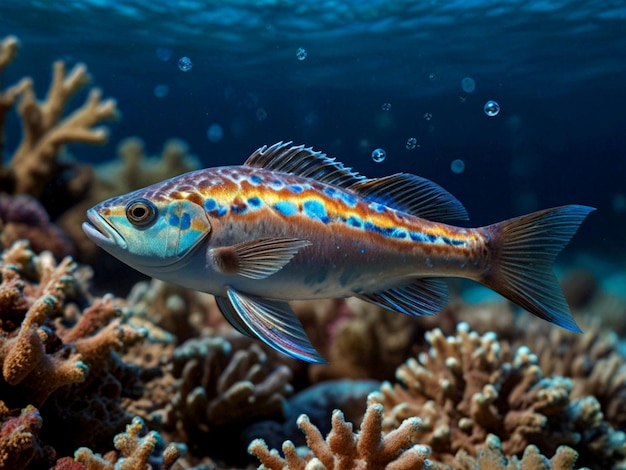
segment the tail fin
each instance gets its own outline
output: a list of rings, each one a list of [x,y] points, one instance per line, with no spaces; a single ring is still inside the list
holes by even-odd
[[[568,205],[536,212],[504,221],[484,228],[491,237],[489,244],[490,264],[478,281],[502,295],[511,301],[537,316],[569,330],[582,332],[574,320],[552,269],[555,258],[570,240],[587,215],[595,209],[590,207],[578,205]]]

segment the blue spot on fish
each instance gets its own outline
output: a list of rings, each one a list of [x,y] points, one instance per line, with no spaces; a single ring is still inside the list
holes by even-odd
[[[308,200],[303,203],[303,208],[305,213],[309,218],[322,221],[324,223],[329,223],[330,219],[327,214],[324,205],[320,201],[314,200]]]
[[[260,198],[258,197],[253,197],[248,199],[248,203],[254,208],[256,208],[260,207],[262,202]]]
[[[302,186],[298,185],[290,185],[288,188],[293,192],[297,194],[304,192]]]
[[[216,203],[215,199],[209,198],[207,198],[204,203],[204,209],[208,212],[215,210],[217,207],[217,201]]]
[[[292,202],[288,201],[280,201],[273,205],[274,209],[284,216],[290,216],[296,214],[298,211],[297,205]]]
[[[182,214],[181,218],[180,229],[182,230],[186,230],[190,228],[191,224],[191,217],[189,213],[186,212]]]
[[[231,211],[235,214],[243,214],[247,211],[248,207],[248,206],[242,203],[234,203],[232,204],[231,205]]]
[[[449,243],[450,244],[454,246],[460,246],[465,245],[465,241],[464,240],[454,239],[447,239]]]
[[[350,225],[357,228],[361,228],[362,226],[362,220],[359,218],[354,216],[350,216],[349,218],[348,216],[347,223]]]
[[[350,207],[355,207],[357,202],[357,198],[355,196],[342,192],[340,192],[340,196],[344,203],[348,205]]]
[[[223,216],[227,214],[228,210],[226,206],[220,206],[217,210],[217,216],[219,217]]]
[[[409,235],[412,241],[418,242],[422,243],[426,241],[426,239],[423,233],[419,232],[410,232]]]
[[[378,213],[383,213],[387,210],[385,206],[381,204],[376,202],[373,202],[369,204],[369,208],[374,211]]]
[[[262,178],[257,175],[252,175],[250,178],[251,183],[252,183],[255,185],[262,183]]]
[[[175,214],[171,214],[169,217],[169,224],[172,226],[179,226],[180,222],[180,218]]]
[[[330,187],[326,187],[323,189],[323,193],[332,198],[335,198],[337,192],[335,188]]]
[[[407,232],[403,229],[395,228],[394,230],[393,228],[392,236],[395,238],[403,239],[407,237]]]

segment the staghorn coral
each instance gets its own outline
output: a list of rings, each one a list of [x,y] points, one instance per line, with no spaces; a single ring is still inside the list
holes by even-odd
[[[52,316],[59,313],[65,294],[70,288],[72,282],[71,273],[75,267],[68,257],[57,266],[50,255],[35,259],[32,253],[28,253],[25,242],[17,242],[8,250],[4,252],[0,266],[2,281],[0,285],[0,325],[4,334],[0,338],[0,363],[2,367],[2,381],[0,381],[0,391],[2,399],[13,407],[32,403],[39,407],[54,391],[65,385],[84,381],[88,368],[80,355],[71,350],[61,348],[50,351],[53,342],[53,333],[44,323]],[[27,285],[20,275],[20,266],[15,264],[19,260],[40,274],[38,286]]]
[[[426,468],[429,450],[423,446],[415,445],[420,422],[418,418],[408,418],[397,429],[382,434],[383,408],[380,404],[369,404],[365,413],[359,433],[354,434],[350,423],[345,423],[342,411],[336,410],[332,417],[332,429],[325,439],[305,414],[299,417],[297,423],[305,434],[309,452],[304,457],[299,454],[291,441],[285,441],[282,447],[284,458],[279,455],[277,451],[270,451],[262,439],[256,439],[250,443],[248,451],[262,461],[262,468],[274,470],[337,470],[382,469],[393,470]]]
[[[102,456],[94,453],[91,449],[84,447],[78,448],[74,454],[74,458],[66,457],[58,460],[56,464],[51,470],[149,470],[153,469],[167,470],[173,468],[181,468],[177,461],[184,451],[184,447],[172,443],[162,450],[161,439],[158,433],[153,431],[147,432],[141,418],[135,417],[130,424],[126,427],[126,431],[115,436],[114,441],[115,451],[108,452]]]
[[[380,393],[370,396],[370,400],[384,404],[387,410],[384,429],[392,429],[408,416],[419,416],[424,421],[418,433],[421,442],[432,448],[434,460],[452,465],[454,455],[461,449],[474,456],[477,445],[485,440],[489,433],[496,434],[502,441],[502,451],[507,456],[521,454],[528,445],[536,445],[542,453],[553,455],[559,445],[569,445],[577,450],[583,463],[603,468],[623,462],[626,456],[626,440],[623,433],[613,430],[604,418],[598,402],[594,397],[588,396],[575,400],[571,399],[572,380],[560,377],[544,378],[534,355],[525,347],[514,348],[505,342],[498,342],[496,334],[488,333],[481,336],[469,330],[467,324],[460,324],[455,337],[446,337],[437,329],[427,334],[431,350],[420,355],[419,360],[410,359],[397,370],[396,376],[402,385],[383,384]]]
[[[39,103],[35,96],[32,80],[27,78],[4,91],[0,96],[0,124],[3,123],[5,114],[16,104],[22,122],[23,138],[6,167],[1,167],[3,186],[12,188],[10,192],[17,194],[29,194],[38,198],[43,195],[46,185],[54,179],[62,180],[60,171],[72,168],[74,175],[73,181],[66,182],[67,193],[74,193],[74,200],[83,195],[89,180],[89,171],[67,163],[60,164],[59,157],[62,147],[69,143],[77,143],[104,144],[107,139],[106,129],[93,127],[104,120],[109,120],[117,118],[116,102],[112,99],[102,100],[100,90],[92,88],[83,106],[63,118],[69,100],[91,80],[83,63],[75,65],[71,71],[67,72],[63,61],[54,62],[52,81],[45,100]],[[17,38],[10,36],[5,38],[0,49],[0,72],[15,57],[18,45]]]
[[[75,452],[74,461],[82,464],[86,470],[122,470],[161,469],[166,470],[171,469],[181,455],[181,448],[174,444],[170,444],[158,455],[154,455],[160,444],[161,440],[159,434],[153,431],[146,433],[143,421],[136,416],[126,428],[126,432],[116,435],[114,439],[114,445],[118,452],[109,452],[103,456],[95,455],[91,449],[82,447]],[[65,468],[57,465],[57,470]],[[72,462],[66,461],[66,465]]]

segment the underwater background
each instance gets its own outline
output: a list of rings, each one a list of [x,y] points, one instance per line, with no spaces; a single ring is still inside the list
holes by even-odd
[[[227,344],[252,348],[219,329],[214,304],[149,282],[102,254],[80,248],[85,241],[72,238],[72,227],[79,232],[87,196],[70,201],[55,191],[66,184],[63,171],[36,196],[75,247],[55,251],[57,262],[47,261],[59,279],[71,274],[85,292],[64,287],[63,307],[49,318],[68,327],[102,295],[108,307],[129,317],[142,310],[169,340],[171,370],[164,374],[148,358],[136,380],[153,393],[158,373],[170,378],[162,401],[120,384],[114,407],[118,417],[97,439],[82,439],[78,430],[71,442],[105,453],[96,443],[122,432],[133,416],[140,416],[168,442],[183,442],[193,456],[185,465],[201,465],[202,457],[215,457],[205,468],[245,468],[248,442],[263,436],[269,447],[279,448],[289,432],[276,432],[274,441],[256,428],[259,416],[294,427],[299,411],[276,418],[284,398],[331,380],[360,379],[361,413],[354,413],[355,431],[365,408],[365,395],[378,388],[380,380],[412,380],[393,371],[411,355],[436,350],[438,336],[424,331],[437,327],[461,338],[454,344],[486,350],[492,336],[471,337],[465,326],[485,335],[494,330],[502,340],[510,340],[510,355],[488,362],[490,381],[501,363],[540,364],[545,377],[570,376],[569,388],[560,381],[554,386],[571,394],[571,402],[595,395],[604,418],[592,437],[577,429],[577,437],[562,442],[582,454],[578,465],[553,462],[553,468],[626,468],[626,368],[621,351],[626,334],[626,2],[620,0],[93,0],[93,1],[0,0],[0,38],[15,35],[19,39],[19,53],[1,72],[0,98],[4,89],[30,76],[37,99],[44,100],[50,85],[53,61],[64,61],[67,70],[83,62],[87,67],[91,82],[74,95],[64,116],[87,99],[90,89],[100,88],[103,99],[115,98],[119,118],[96,123],[109,129],[101,146],[72,143],[62,149],[63,157],[93,169],[103,180],[128,137],[139,137],[144,155],[159,156],[168,138],[184,140],[187,169],[241,163],[260,146],[286,140],[322,151],[370,178],[399,172],[415,173],[446,187],[469,211],[471,226],[484,225],[543,208],[574,203],[596,207],[557,261],[557,273],[570,281],[566,290],[574,315],[587,332],[580,338],[555,332],[551,324],[528,329],[552,344],[535,345],[535,363],[516,348],[531,341],[523,332],[531,314],[524,313],[519,318],[502,306],[486,308],[498,318],[506,314],[512,319],[474,322],[470,320],[481,304],[495,299],[486,290],[463,289],[464,298],[427,324],[389,326],[390,332],[411,329],[391,359],[377,363],[375,372],[357,361],[328,373],[287,362],[265,372],[274,383],[267,415],[244,412],[232,423],[208,413],[198,426],[191,418],[203,405],[197,403],[184,413],[173,398],[186,374],[196,377],[183,363],[202,348],[185,345],[185,340],[213,336],[222,370],[230,359]],[[75,455],[52,437],[64,428],[64,414],[79,379],[68,379],[48,393],[22,402],[33,384],[7,379],[0,385],[0,416],[11,430],[15,419],[40,430],[39,449],[3,468],[64,468],[48,455],[53,446],[59,456]],[[373,312],[359,313],[361,307],[324,303],[301,307],[319,333],[316,340],[334,344],[326,352],[332,362],[350,349],[353,358],[381,355],[377,345],[367,354],[347,339],[332,353],[339,326],[329,318],[365,315],[369,326]],[[515,433],[482,423],[482,434],[459,427],[479,447],[521,457],[532,443],[549,458],[558,450],[545,424],[545,434],[520,446],[506,440]],[[473,458],[480,454],[470,444],[437,447],[437,439],[421,441],[441,468],[474,468],[456,453],[460,448]],[[24,119],[10,108],[4,118],[2,160],[6,167],[24,139]],[[19,327],[16,310],[26,317],[38,295],[45,295],[34,286],[29,299],[10,309],[0,302],[0,315],[8,338],[25,328]],[[27,268],[43,255],[36,251],[15,256],[17,248],[3,240],[5,269],[11,260],[22,260],[24,268],[20,275],[27,286],[43,281]],[[577,447],[612,429],[601,456]],[[51,339],[44,348],[51,355],[74,343],[79,335],[60,333],[53,348]],[[64,253],[91,267],[94,275],[84,276],[62,265]],[[576,380],[602,368],[612,371],[593,387],[578,387]],[[315,423],[325,434],[330,430],[331,410],[349,406],[338,398]],[[387,389],[368,401],[368,413],[374,417],[374,400],[387,409],[395,406]],[[208,391],[215,381],[209,380],[190,388],[204,390],[204,406],[223,392]],[[407,416],[385,416],[383,435]],[[237,455],[224,455],[220,445],[237,440]],[[567,355],[568,366],[547,365],[551,356]],[[371,331],[347,335],[356,344],[361,337],[373,342]],[[268,360],[258,344],[252,356],[267,366]],[[113,364],[126,354],[130,343],[108,358]],[[43,425],[34,425],[33,404],[43,415]],[[157,410],[171,400],[175,405],[156,419]],[[179,327],[195,308],[195,324]],[[564,421],[563,415],[547,413],[547,422]],[[204,454],[202,439],[217,440]],[[165,465],[167,457],[154,457],[153,466]],[[497,434],[504,445],[495,445],[487,436]],[[0,202],[0,219],[9,219]],[[608,390],[605,404],[599,390]]]

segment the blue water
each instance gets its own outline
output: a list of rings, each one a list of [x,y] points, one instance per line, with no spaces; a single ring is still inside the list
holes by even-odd
[[[110,126],[110,143],[103,147],[72,146],[69,151],[81,161],[100,163],[114,158],[116,144],[129,134],[143,137],[150,153],[157,153],[167,137],[184,138],[205,166],[240,163],[257,147],[280,140],[292,140],[325,151],[371,177],[406,170],[435,180],[465,203],[474,224],[488,223],[542,207],[576,202],[600,208],[583,226],[568,253],[581,249],[617,252],[622,261],[626,219],[626,1],[459,1],[322,1],[312,0],[220,1],[50,1],[2,0],[0,7],[0,36],[16,34],[22,42],[19,56],[2,77],[2,88],[28,74],[34,78],[40,98],[46,94],[52,61],[60,58],[71,64],[86,62],[95,85],[117,100],[123,118]],[[13,115],[7,125],[5,159],[20,139],[19,120]],[[501,111],[489,118],[482,109],[488,100],[498,101]],[[223,131],[217,142],[210,141],[206,132],[213,123]],[[462,91],[462,79],[471,76],[477,88],[471,94]],[[370,157],[375,148],[384,148],[387,158],[376,164]],[[193,67],[185,73],[176,65],[181,57],[189,57]],[[453,160],[463,160],[465,170],[456,174],[450,169]],[[405,148],[410,137],[418,141],[415,149]],[[296,55],[299,47],[307,52],[303,61]]]

